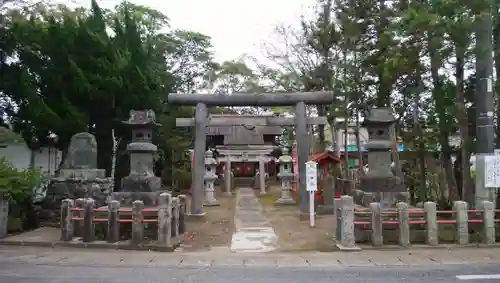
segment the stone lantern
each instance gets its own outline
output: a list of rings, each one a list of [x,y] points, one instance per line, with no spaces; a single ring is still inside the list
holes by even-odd
[[[203,204],[205,206],[218,206],[219,204],[215,197],[215,188],[214,184],[217,177],[216,171],[217,161],[213,156],[213,152],[211,150],[207,150],[205,154],[205,172],[204,176],[205,186],[205,196]]]
[[[373,200],[379,201],[383,207],[388,207],[393,205],[397,200],[397,195],[407,191],[399,177],[395,176],[391,169],[392,160],[391,159],[394,142],[391,137],[390,132],[396,121],[390,109],[386,108],[379,108],[377,109],[371,109],[364,118],[363,126],[367,128],[369,139],[365,146],[368,151],[368,171],[360,180],[360,188],[365,194],[363,203],[366,205]]]
[[[281,180],[281,197],[274,203],[277,205],[292,205],[296,203],[294,199],[291,196],[291,183],[294,177],[292,170],[293,165],[292,158],[288,153],[288,149],[283,147],[282,154],[278,160],[280,168],[278,176]]]
[[[153,168],[154,166],[154,157],[157,153],[157,149],[156,145],[152,144],[152,139],[153,129],[161,124],[156,123],[154,110],[130,110],[130,119],[121,123],[130,127],[132,131],[132,141],[128,144],[126,149],[130,156],[130,171],[129,176],[122,178],[122,192],[155,192],[163,190],[160,177],[155,176]]]

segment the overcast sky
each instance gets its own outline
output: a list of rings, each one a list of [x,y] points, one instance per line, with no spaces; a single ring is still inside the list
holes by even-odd
[[[212,37],[216,60],[221,61],[235,59],[244,54],[256,57],[259,61],[263,60],[261,45],[265,42],[272,41],[272,35],[275,27],[280,24],[291,25],[297,25],[302,14],[309,13],[316,0],[255,0],[249,1],[231,0],[133,0],[129,2],[151,7],[160,11],[169,17],[173,28],[178,28],[196,31]],[[99,0],[99,4],[104,8],[110,8],[122,1],[116,0]],[[88,7],[91,0],[71,0],[79,5]],[[56,0],[52,2],[68,3],[68,0]]]

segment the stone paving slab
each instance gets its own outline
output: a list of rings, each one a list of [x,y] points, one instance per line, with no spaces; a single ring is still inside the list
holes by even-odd
[[[234,220],[235,226],[235,231],[232,237],[231,246],[231,251],[236,252],[269,252],[277,249],[278,239],[270,222],[262,213],[262,206],[251,188],[246,187],[244,188],[239,188],[236,194],[236,204]]]

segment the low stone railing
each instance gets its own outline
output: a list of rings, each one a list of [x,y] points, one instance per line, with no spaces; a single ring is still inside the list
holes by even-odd
[[[186,196],[182,195],[175,197],[168,193],[163,193],[158,196],[157,202],[157,206],[145,208],[143,201],[137,200],[132,203],[132,207],[120,207],[120,202],[116,200],[109,201],[108,205],[103,207],[96,207],[93,198],[72,200],[70,199],[64,199],[61,207],[61,240],[65,242],[70,242],[79,237],[83,243],[88,243],[96,241],[96,224],[106,224],[106,241],[109,243],[116,243],[125,240],[130,240],[130,246],[143,246],[145,239],[145,227],[149,224],[154,224],[157,226],[155,247],[174,248],[180,244],[182,236],[186,231],[185,220],[187,200]],[[120,225],[124,223],[131,223],[131,239],[123,239],[120,234]]]
[[[454,202],[452,210],[437,210],[436,202],[426,202],[423,209],[410,208],[408,204],[403,202],[397,203],[396,208],[389,210],[383,210],[380,203],[371,203],[369,208],[360,210],[356,209],[352,197],[344,195],[335,200],[336,232],[335,236],[338,248],[348,250],[359,250],[356,241],[356,227],[368,228],[371,232],[370,241],[373,246],[384,246],[384,226],[396,226],[397,239],[399,246],[406,247],[411,246],[410,225],[416,225],[423,226],[426,244],[433,246],[439,245],[439,225],[455,225],[454,234],[455,244],[464,245],[470,244],[469,224],[481,226],[482,240],[483,244],[495,244],[495,225],[500,219],[495,219],[495,213],[500,210],[495,210],[493,202],[483,201],[481,210],[469,210],[467,202],[459,201]],[[438,215],[449,215],[453,218],[443,219],[438,219]]]

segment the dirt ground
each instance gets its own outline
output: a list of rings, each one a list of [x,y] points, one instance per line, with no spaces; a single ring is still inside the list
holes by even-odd
[[[230,197],[217,190],[216,197],[220,204],[220,206],[212,207],[204,207],[206,214],[202,219],[188,219],[186,223],[187,227],[185,238],[181,248],[186,251],[196,251],[207,250],[219,247],[225,247],[229,248],[234,230],[234,222],[235,196]]]
[[[319,251],[324,252],[329,251],[333,251],[335,243],[332,239],[334,231],[335,219],[333,215],[317,215],[316,220],[316,228],[309,228],[309,220],[300,220],[298,205],[290,206],[275,206],[274,203],[280,196],[279,187],[272,186],[270,190],[270,194],[259,198],[263,208],[264,215],[270,220],[275,231],[279,239],[279,251],[285,252],[304,251]]]

